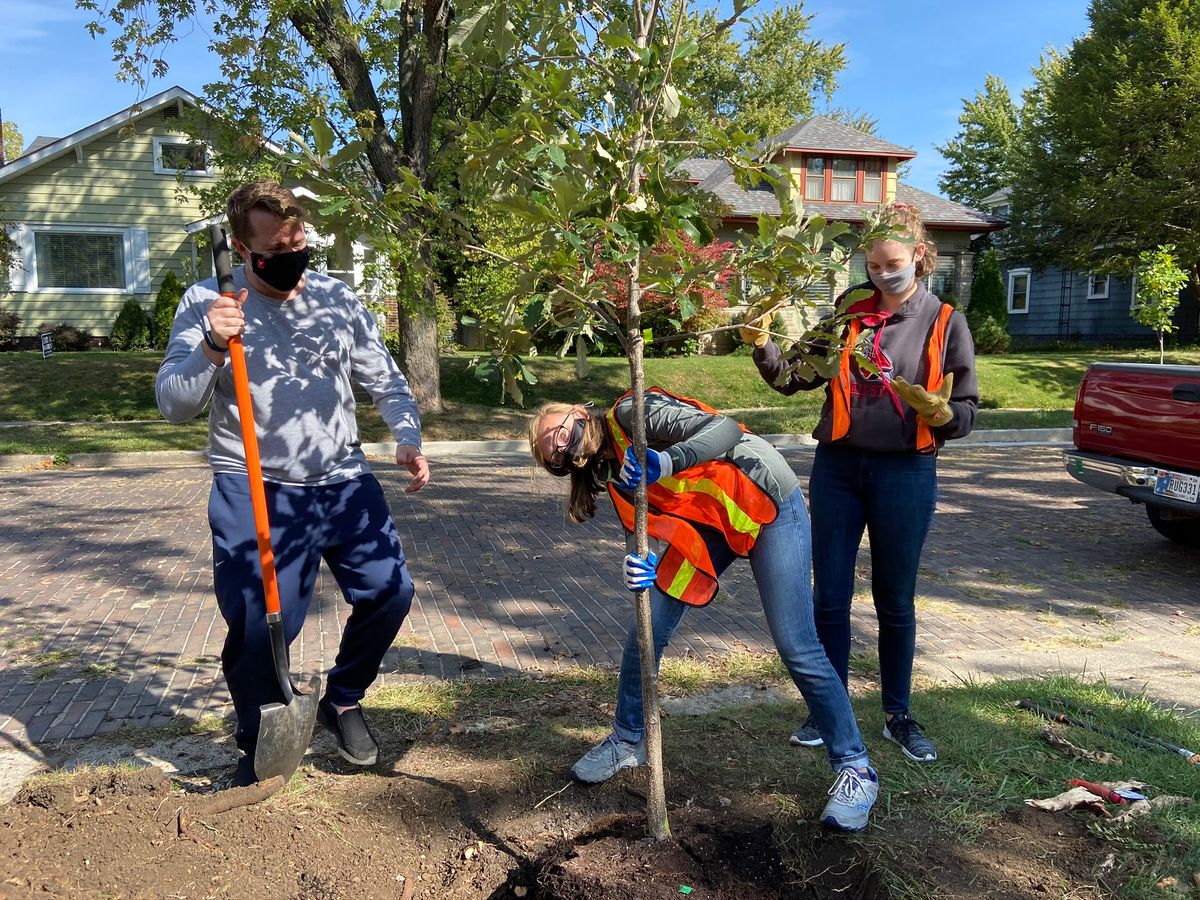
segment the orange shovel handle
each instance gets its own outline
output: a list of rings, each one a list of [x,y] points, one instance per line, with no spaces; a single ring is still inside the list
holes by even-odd
[[[241,335],[236,335],[229,339],[229,351],[244,448],[257,542],[261,564],[266,611],[268,615],[279,615],[280,603],[267,507],[246,364]]]

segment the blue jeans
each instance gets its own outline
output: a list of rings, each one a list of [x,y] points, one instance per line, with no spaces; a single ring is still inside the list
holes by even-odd
[[[872,593],[878,621],[878,648],[883,709],[888,714],[908,713],[916,631],[914,599],[921,552],[933,517],[937,496],[936,458],[933,454],[872,452],[821,443],[817,446],[809,488],[813,535],[816,628],[826,652],[843,683],[847,683],[851,639],[850,610],[854,590],[855,562],[865,527],[870,539]]]
[[[366,475],[343,482],[312,487],[266,483],[266,497],[285,634],[289,645],[301,631],[312,598],[320,563],[323,558],[352,610],[344,628],[336,660],[326,682],[325,698],[340,706],[357,704],[373,680],[411,605],[414,589],[387,501],[375,476]],[[228,632],[222,654],[222,665],[237,716],[236,744],[249,756],[254,754],[260,722],[260,706],[283,699],[272,662],[259,558],[247,476],[216,473],[209,501],[209,519],[213,537],[214,589]]]
[[[847,693],[821,647],[814,625],[811,586],[811,556],[809,518],[799,487],[788,500],[781,504],[775,521],[764,527],[748,557],[775,647],[803,697],[827,748],[834,771],[850,766],[863,767],[870,764]],[[636,616],[625,645],[620,673],[614,731],[623,741],[640,742],[644,730],[639,649]],[[651,589],[652,628],[657,663],[689,606],[655,589]],[[718,576],[737,558],[722,540],[707,542]]]

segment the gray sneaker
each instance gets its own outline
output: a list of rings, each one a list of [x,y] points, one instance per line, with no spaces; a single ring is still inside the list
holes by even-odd
[[[576,762],[571,771],[574,778],[582,782],[593,784],[605,782],[624,769],[633,768],[644,764],[646,759],[644,742],[631,743],[621,740],[613,732]]]
[[[824,746],[824,741],[811,717],[808,717],[792,734],[789,739],[790,744],[794,746],[819,747]]]
[[[828,793],[831,798],[826,805],[821,817],[822,824],[837,830],[856,832],[866,829],[870,811],[878,796],[878,777],[874,770],[868,767],[865,774],[852,767],[841,769]]]
[[[924,733],[920,724],[906,713],[895,716],[884,724],[883,737],[899,745],[906,756],[915,761],[933,761],[937,759],[937,752],[932,742]]]

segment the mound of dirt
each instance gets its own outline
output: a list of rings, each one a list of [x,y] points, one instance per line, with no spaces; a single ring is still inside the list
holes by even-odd
[[[702,809],[690,809],[671,816],[671,840],[658,841],[646,835],[645,816],[620,815],[605,818],[570,841],[560,841],[514,879],[535,885],[534,900],[593,900],[618,896],[626,900],[643,900],[692,894],[699,898],[737,898],[741,900],[782,900],[790,895],[784,887],[787,878],[773,839],[771,824],[730,819]]]

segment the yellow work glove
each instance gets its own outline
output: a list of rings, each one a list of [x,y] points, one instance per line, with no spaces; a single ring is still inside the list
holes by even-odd
[[[745,314],[742,325],[739,329],[739,334],[743,342],[758,347],[764,346],[771,339],[767,331],[774,311],[769,304],[752,306]]]
[[[949,423],[953,418],[953,412],[949,405],[953,387],[953,373],[947,373],[940,388],[936,393],[931,393],[922,386],[910,384],[898,375],[892,379],[892,384],[896,392],[918,415],[927,425],[940,426]]]

